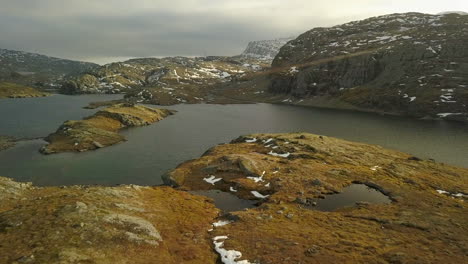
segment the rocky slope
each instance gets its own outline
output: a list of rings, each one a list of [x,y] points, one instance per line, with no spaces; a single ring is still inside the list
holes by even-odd
[[[92,63],[75,61],[51,57],[34,53],[31,53],[4,49],[0,49],[0,79],[11,81],[17,81],[24,82],[31,85],[49,87],[57,87],[62,78],[66,75],[73,74],[77,74],[89,70],[98,66],[97,64]]]
[[[272,61],[279,52],[281,47],[285,45],[288,42],[295,38],[281,38],[279,39],[271,40],[255,41],[249,42],[247,47],[241,55],[241,57],[251,58],[256,59],[267,61]]]
[[[167,187],[142,187],[136,186],[98,187],[80,186],[39,188],[27,183],[18,183],[0,176],[0,263],[48,263],[52,264],[91,263],[115,263],[119,264],[130,263],[166,263],[170,264],[189,263],[198,264],[215,263],[217,257],[213,251],[207,231],[211,227],[219,211],[205,198],[174,190]]]
[[[274,94],[283,95],[288,99],[288,103],[296,103],[301,100],[308,101],[313,105],[315,101],[333,100],[342,102],[363,110],[409,115],[417,117],[446,118],[468,121],[468,45],[468,16],[454,13],[443,15],[434,15],[415,13],[406,13],[376,17],[328,28],[315,28],[303,34],[283,47],[273,62],[269,91]]]
[[[50,94],[43,92],[40,91],[34,88],[18,84],[6,82],[0,82],[0,98],[19,98],[38,97],[42,97],[50,95]]]
[[[261,70],[267,64],[248,59],[235,59],[227,57],[208,57],[196,58],[174,57],[159,59],[155,58],[135,59],[120,63],[108,64],[84,74],[70,79],[62,85],[61,92],[68,94],[95,93],[125,93],[127,98],[136,102],[142,102],[163,105],[169,105],[183,103],[204,103],[214,101],[209,95],[212,86],[233,81],[247,73]]]
[[[54,133],[45,138],[49,144],[41,148],[40,152],[44,154],[48,154],[77,151],[81,152],[101,148],[115,144],[125,140],[125,138],[117,132],[123,128],[148,125],[159,121],[174,113],[171,110],[151,108],[139,105],[125,104],[117,104],[99,111],[94,115],[79,121],[67,121]]]
[[[164,177],[166,182],[183,190],[201,190],[218,189],[245,199],[256,199],[261,205],[257,208],[232,213],[223,225],[216,228],[211,234],[218,251],[222,254],[227,250],[233,255],[242,257],[232,257],[241,263],[456,263],[467,261],[466,251],[468,247],[466,217],[468,210],[465,203],[468,198],[468,170],[449,166],[376,146],[350,142],[333,138],[309,134],[256,134],[234,140],[231,144],[220,145],[209,150],[201,158],[184,163]],[[331,210],[322,210],[324,204],[332,200],[353,183],[369,186],[368,192],[377,192],[388,197],[389,202],[377,203],[358,199],[347,207],[341,206]]]

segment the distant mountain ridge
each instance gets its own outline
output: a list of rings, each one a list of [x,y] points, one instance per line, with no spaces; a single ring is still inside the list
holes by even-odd
[[[468,13],[463,11],[448,11],[444,12],[441,12],[436,15],[446,15],[453,14],[464,15],[468,15]]]
[[[291,37],[289,38],[282,38],[271,40],[252,41],[248,43],[248,45],[244,52],[240,55],[243,57],[264,60],[273,60],[275,56],[279,53],[281,47],[285,45],[288,42],[295,38]]]
[[[55,76],[60,75],[64,75],[82,72],[100,66],[93,63],[69,60],[67,59],[62,59],[34,53],[4,49],[0,49],[0,74],[9,74],[13,72],[21,73],[27,75],[39,73],[46,74],[50,74]]]

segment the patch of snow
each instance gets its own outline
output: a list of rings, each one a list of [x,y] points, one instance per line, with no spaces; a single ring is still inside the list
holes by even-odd
[[[227,250],[223,248],[224,244],[224,240],[228,239],[228,237],[226,236],[218,236],[212,239],[215,247],[215,251],[221,256],[221,262],[225,264],[254,264],[246,260],[237,260],[242,257],[242,253],[238,251],[234,250]]]
[[[263,178],[266,172],[267,171],[263,171],[262,175],[259,177],[246,177],[251,180],[252,180],[256,183],[260,182],[264,182],[264,179]]]
[[[290,153],[281,154],[273,152],[274,151],[271,151],[267,154],[270,155],[277,157],[281,157],[286,158],[290,156]]]
[[[442,118],[444,118],[448,116],[455,115],[461,115],[464,113],[438,113],[437,115]]]
[[[441,194],[449,196],[455,198],[459,198],[468,197],[468,195],[467,195],[463,193],[453,193],[443,190],[435,190],[440,194]]]
[[[221,178],[217,178],[213,175],[208,178],[204,178],[203,180],[210,184],[215,185],[215,183],[220,181],[223,179]]]
[[[251,191],[251,193],[257,198],[264,199],[268,197],[270,196],[268,195],[263,195],[261,194],[257,191]]]
[[[237,190],[232,187],[230,187],[230,191],[233,192],[237,192]]]
[[[245,142],[248,143],[253,143],[257,142],[257,138],[252,138],[254,139],[246,139]]]
[[[296,68],[298,67],[291,67],[289,71],[291,74],[297,73],[300,71]]]
[[[215,227],[219,227],[227,225],[232,223],[232,221],[224,220],[225,221],[221,220],[215,223],[213,223],[214,228]]]

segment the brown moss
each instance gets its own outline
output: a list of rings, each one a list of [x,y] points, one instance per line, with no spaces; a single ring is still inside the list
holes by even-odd
[[[454,198],[440,194],[435,190],[440,189],[455,193],[468,193],[468,170],[424,160],[413,159],[410,155],[376,146],[350,142],[338,139],[309,134],[255,134],[248,137],[242,137],[230,144],[217,146],[199,159],[185,163],[169,174],[168,178],[185,189],[219,189],[227,191],[233,185],[238,191],[237,196],[248,199],[255,199],[250,192],[254,190],[270,195],[259,208],[233,213],[240,219],[234,223],[216,229],[212,236],[229,235],[224,248],[240,250],[246,259],[263,263],[373,263],[398,262],[407,263],[458,262],[466,261],[465,251],[468,247],[466,217],[468,213],[463,201],[466,197]],[[393,200],[393,204],[373,204],[339,209],[333,212],[324,212],[307,209],[297,202],[298,198],[319,198],[339,191],[354,182],[365,183],[382,191]],[[256,166],[252,171],[265,171],[264,182],[256,183],[246,177],[252,175],[231,162],[226,157],[241,157]],[[223,179],[214,185],[202,180],[209,174]],[[288,158],[276,157],[267,154],[271,151],[278,153],[291,152]],[[257,138],[257,143],[245,143],[246,138]],[[273,149],[265,146],[273,143],[277,147]],[[268,144],[263,142],[272,139]],[[269,188],[264,185],[270,183]]]
[[[203,197],[193,195],[166,187],[146,187],[132,186],[108,187],[91,187],[37,188],[27,184],[22,184],[0,177],[0,263],[21,263],[28,260],[37,263],[201,263],[215,263],[216,257],[211,247],[211,241],[207,233],[219,211]]]

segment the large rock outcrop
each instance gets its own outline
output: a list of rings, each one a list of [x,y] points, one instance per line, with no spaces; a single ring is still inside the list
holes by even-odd
[[[291,101],[305,100],[320,97],[333,100],[340,100],[363,110],[409,115],[418,117],[447,118],[468,121],[468,45],[468,16],[453,13],[442,15],[434,15],[415,13],[406,13],[376,17],[328,28],[315,28],[303,34],[283,47],[274,60],[269,92],[291,96]]]
[[[44,139],[50,143],[40,149],[41,153],[48,154],[77,151],[81,152],[101,148],[115,144],[125,140],[123,136],[117,133],[121,129],[127,127],[145,126],[159,121],[174,113],[169,110],[152,108],[140,105],[126,104],[117,104],[99,111],[94,115],[79,121],[67,121],[54,133]]]

